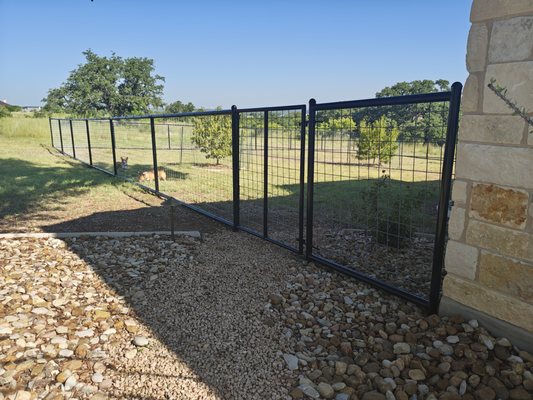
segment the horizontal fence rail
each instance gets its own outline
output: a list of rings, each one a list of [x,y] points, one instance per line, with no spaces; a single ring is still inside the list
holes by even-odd
[[[431,312],[437,312],[441,292],[448,211],[456,142],[461,85],[455,82],[450,92],[318,104],[312,99],[309,104],[250,108],[168,114],[156,114],[102,118],[50,118],[50,141],[57,150],[91,167],[133,183],[165,199],[169,199],[238,230],[247,232],[305,256],[309,259],[366,282],[425,307]]]

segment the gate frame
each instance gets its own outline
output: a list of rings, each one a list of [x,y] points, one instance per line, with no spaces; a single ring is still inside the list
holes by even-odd
[[[305,255],[308,260],[315,261],[376,287],[384,290],[428,309],[429,313],[437,313],[441,296],[442,283],[445,271],[443,270],[447,228],[448,210],[450,203],[450,197],[454,159],[457,137],[462,84],[456,81],[449,92],[440,92],[424,94],[378,98],[362,100],[317,104],[315,99],[309,100],[309,126],[307,200],[306,251]],[[385,106],[422,103],[445,102],[449,102],[446,143],[441,174],[438,211],[434,245],[430,284],[430,292],[428,298],[424,298],[392,285],[380,279],[372,278],[367,275],[320,256],[313,254],[313,212],[314,180],[314,166],[316,123],[316,112],[324,110],[379,106]]]
[[[263,113],[264,129],[264,142],[263,155],[264,159],[263,180],[263,228],[260,233],[248,227],[238,226],[238,229],[246,232],[282,247],[293,252],[303,255],[305,242],[304,235],[305,191],[305,170],[306,114],[306,104],[298,104],[296,105],[280,106],[245,108],[236,110],[238,114],[245,113]],[[298,221],[298,247],[292,246],[279,240],[273,239],[268,236],[268,119],[268,113],[278,111],[300,111],[300,146],[299,169],[299,178]],[[240,137],[237,135],[237,147],[240,143]],[[235,171],[240,171],[238,162]],[[239,132],[239,121],[237,121],[237,132]]]

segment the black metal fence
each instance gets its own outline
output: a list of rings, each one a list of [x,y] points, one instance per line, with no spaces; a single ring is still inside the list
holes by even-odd
[[[462,84],[455,83],[450,92],[333,103],[301,105],[225,110],[162,115],[115,117],[107,119],[50,119],[51,142],[59,151],[111,175],[119,176],[165,198],[171,198],[192,209],[237,229],[248,232],[306,256],[310,260],[316,261],[436,311],[440,299],[447,220]]]

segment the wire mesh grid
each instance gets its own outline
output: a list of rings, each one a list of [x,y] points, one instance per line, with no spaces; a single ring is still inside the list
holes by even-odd
[[[85,120],[72,120],[72,131],[73,135],[76,154],[76,158],[86,163],[90,162],[89,152],[89,148],[87,136],[87,128]]]
[[[313,253],[321,257],[383,281],[423,298],[429,298],[433,254],[449,103],[444,101],[405,105],[319,110],[316,114],[314,173],[314,190]]]
[[[295,249],[300,248],[300,195],[302,151],[302,121],[306,114],[300,109],[295,110],[271,110],[248,112],[240,112],[239,127],[239,136],[240,224],[255,232],[269,238],[283,243]]]
[[[231,154],[232,144],[231,113],[226,114],[208,115],[201,115],[189,117],[155,118],[155,126],[158,169],[165,172],[166,179],[159,182],[159,190],[179,200],[192,205],[229,222],[233,220],[233,205],[232,160]]]
[[[150,188],[155,189],[155,175],[153,162],[152,141],[150,119],[130,120],[122,119],[113,121],[114,127],[116,161],[117,165],[117,175],[126,178],[134,180]],[[159,176],[160,180],[164,180],[164,172],[159,170]]]
[[[53,144],[53,147],[59,150],[61,150],[61,137],[59,131],[59,125],[60,121],[57,119],[51,119],[50,122],[50,126]]]
[[[109,120],[89,120],[89,129],[91,145],[91,149],[93,161],[93,165],[112,173],[114,172],[113,163],[113,156],[110,125]]]
[[[61,133],[63,148],[63,152],[68,155],[73,156],[74,156],[73,144],[72,139],[70,125],[70,121],[67,119],[61,119],[59,121]]]

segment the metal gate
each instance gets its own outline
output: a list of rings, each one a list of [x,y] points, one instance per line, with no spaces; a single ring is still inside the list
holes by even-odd
[[[238,200],[239,229],[246,231],[289,249],[303,254],[304,244],[304,204],[306,109],[305,105],[292,106],[238,109],[239,120],[238,167],[236,171],[239,191]]]
[[[440,298],[446,230],[462,84],[454,83],[451,92],[318,104],[312,99],[309,105],[309,131],[306,257],[426,307],[432,312],[437,311]]]

